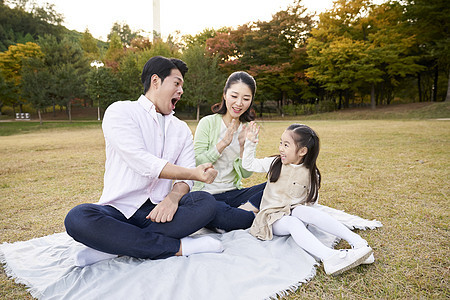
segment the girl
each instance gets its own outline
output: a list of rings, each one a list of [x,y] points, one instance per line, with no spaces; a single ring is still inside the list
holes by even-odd
[[[255,159],[255,151],[258,138],[259,127],[251,122],[247,130],[243,162],[243,167],[248,171],[268,173],[268,179],[261,202],[260,209],[249,231],[254,236],[263,240],[271,240],[274,235],[291,235],[297,244],[306,251],[318,258],[323,262],[325,273],[331,275],[337,275],[362,263],[373,263],[372,250],[365,240],[328,214],[314,208],[313,204],[317,202],[321,179],[320,172],[316,165],[316,161],[319,153],[319,137],[309,126],[297,124],[290,125],[284,132],[281,137],[278,156],[261,159]],[[309,223],[322,230],[346,240],[354,249],[336,250],[325,246],[306,228]]]
[[[210,184],[196,182],[193,191],[203,190],[212,194],[216,200],[216,218],[206,227],[227,231],[238,229],[245,229],[250,227],[254,219],[260,203],[265,183],[244,189],[241,184],[242,178],[250,177],[251,173],[243,169],[241,157],[243,153],[246,134],[246,124],[256,118],[252,106],[256,90],[256,83],[253,77],[245,72],[239,71],[231,74],[228,78],[224,87],[222,101],[212,107],[213,114],[201,119],[196,129],[194,141],[194,147],[196,164],[212,163],[218,174],[214,181]]]

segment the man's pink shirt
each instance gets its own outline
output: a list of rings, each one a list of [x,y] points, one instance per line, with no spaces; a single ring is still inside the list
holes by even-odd
[[[111,104],[106,111],[102,125],[106,147],[106,157],[103,192],[98,204],[105,205],[111,205],[123,213],[126,218],[130,218],[148,198],[156,204],[162,201],[172,189],[173,181],[169,179],[159,179],[158,177],[167,162],[187,168],[195,168],[195,163],[192,133],[187,124],[171,114],[165,116],[165,140],[163,138],[154,104],[142,94],[137,101],[121,101]],[[192,188],[193,181],[184,181]]]

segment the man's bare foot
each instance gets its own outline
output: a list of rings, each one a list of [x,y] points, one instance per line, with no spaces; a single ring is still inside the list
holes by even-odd
[[[251,211],[255,213],[256,214],[260,211],[249,202],[247,202],[238,207],[239,208],[247,211]]]

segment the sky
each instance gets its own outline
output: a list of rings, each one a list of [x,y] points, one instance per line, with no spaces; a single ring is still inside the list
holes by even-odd
[[[294,0],[229,0],[225,1],[205,0],[160,0],[161,32],[163,38],[178,31],[182,34],[189,34],[194,35],[201,32],[206,28],[212,28],[216,29],[226,26],[236,27],[245,23],[258,20],[267,21],[271,19],[272,15],[278,11],[286,9]],[[37,4],[49,3],[54,5],[54,9],[59,13],[63,14],[65,21],[63,25],[69,29],[84,32],[86,27],[95,38],[106,40],[112,26],[116,22],[128,24],[133,31],[142,30],[149,33],[153,31],[153,0],[143,0],[79,0],[75,1],[65,0],[37,0]],[[321,12],[332,7],[332,0],[302,0],[302,4],[311,12]]]

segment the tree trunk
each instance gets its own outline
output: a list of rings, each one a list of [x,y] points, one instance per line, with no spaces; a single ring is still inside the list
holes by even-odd
[[[380,96],[381,84],[377,86],[375,96],[375,101],[376,105],[380,105],[378,104],[381,103]]]
[[[339,98],[338,109],[339,111],[342,107],[342,91],[339,91]]]
[[[53,103],[52,102],[53,106],[53,117],[56,117],[56,106],[55,101],[52,101]]]
[[[197,105],[196,120],[198,122],[200,118],[200,102],[198,102]]]
[[[264,101],[260,100],[260,115],[259,113],[260,117],[261,119],[263,115],[263,109],[264,107],[263,102]],[[450,82],[450,76],[449,78],[449,84]]]
[[[286,92],[282,92],[281,106],[280,107],[281,116],[284,117],[284,105],[286,102]]]
[[[282,94],[280,104],[280,114],[283,119],[284,117],[284,111],[283,107],[285,102],[286,104],[286,92],[282,92]]]
[[[448,85],[447,89],[447,93],[445,101],[448,102],[450,102],[450,73],[449,71]]]
[[[40,125],[44,124],[43,123],[42,120],[41,111],[42,110],[38,109],[38,113]]]
[[[72,122],[71,109],[71,101],[68,101],[67,108],[68,106],[68,112],[69,120],[70,124]]]
[[[344,108],[349,108],[350,96],[350,91],[348,90],[346,90],[344,94]]]
[[[420,102],[424,101],[423,100],[421,84],[421,73],[419,72],[417,76],[418,84],[419,103]]]
[[[436,63],[435,70],[434,78],[433,91],[432,100],[433,102],[437,102],[438,84],[438,77],[439,71],[438,66]]]
[[[371,89],[371,97],[370,95],[371,101],[371,109],[375,109],[376,108],[375,93],[375,85],[373,82]]]

